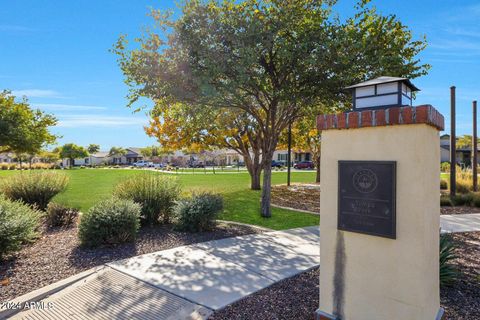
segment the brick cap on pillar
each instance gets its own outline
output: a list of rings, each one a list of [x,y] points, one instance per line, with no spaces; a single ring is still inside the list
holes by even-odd
[[[321,115],[317,116],[317,129],[321,131],[335,129],[347,129],[398,125],[415,124],[426,124],[434,127],[441,132],[444,128],[444,116],[440,113],[431,105],[422,105],[418,106],[413,106],[381,108],[354,111],[337,114]]]

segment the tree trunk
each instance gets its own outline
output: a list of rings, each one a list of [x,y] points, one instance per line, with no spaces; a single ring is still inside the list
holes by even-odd
[[[320,156],[319,156],[315,158],[316,162],[316,183],[320,183]]]
[[[250,157],[249,159],[245,158],[245,164],[249,173],[251,180],[251,189],[254,190],[261,190],[261,185],[260,183],[261,179],[261,175],[262,169],[260,164],[258,160],[251,161]]]
[[[261,188],[261,168],[257,168],[259,167],[255,168],[254,169],[250,174],[251,178],[251,189],[254,190],[260,190]]]
[[[263,188],[261,198],[261,216],[267,218],[271,217],[271,185],[272,165],[271,167],[272,159],[272,155],[267,156],[264,162]]]

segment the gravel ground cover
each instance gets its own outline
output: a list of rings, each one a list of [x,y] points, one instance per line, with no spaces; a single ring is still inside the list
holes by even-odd
[[[214,232],[188,233],[174,231],[171,226],[145,227],[140,229],[136,242],[127,244],[89,249],[79,247],[76,227],[66,229],[44,230],[41,238],[31,245],[25,247],[15,255],[6,260],[0,262],[0,302],[9,300],[29,292],[89,269],[109,262],[134,256],[184,245],[229,237],[261,232],[261,230],[250,226],[232,224],[220,222]]]
[[[314,311],[318,308],[319,300],[319,269],[316,268],[298,275],[289,279],[284,280],[230,305],[225,308],[214,313],[208,320],[233,320],[237,319],[262,320],[266,319],[277,320],[283,320],[314,319]],[[480,320],[480,232],[454,234],[453,238],[457,246],[456,252],[457,258],[454,262],[461,272],[459,279],[450,287],[441,288],[441,304],[446,312],[444,320]]]
[[[442,208],[441,206],[441,214],[444,215],[464,214],[479,213],[480,213],[480,208],[467,206],[457,206],[451,207],[447,206],[443,206]]]

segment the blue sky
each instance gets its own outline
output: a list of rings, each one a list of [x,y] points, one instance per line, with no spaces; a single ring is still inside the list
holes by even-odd
[[[150,18],[146,16],[149,7],[176,9],[174,1],[118,0],[41,1],[35,0],[9,1],[0,0],[0,89],[8,89],[19,95],[26,95],[33,106],[54,114],[59,118],[60,122],[54,131],[62,136],[60,143],[72,142],[82,145],[98,142],[104,150],[114,146],[145,146],[154,144],[155,140],[146,136],[142,127],[148,122],[145,114],[134,114],[125,107],[127,90],[113,54],[108,51],[121,33],[132,37],[139,36],[142,27],[150,24]],[[445,115],[449,129],[449,86],[457,85],[457,129],[460,134],[471,133],[471,101],[480,98],[480,1],[425,0],[409,1],[382,0],[374,2],[382,13],[394,13],[415,32],[416,36],[426,35],[429,45],[419,58],[432,65],[431,74],[413,81],[421,90],[414,104],[432,104]],[[337,10],[343,18],[351,14],[354,1],[341,0],[337,6]]]

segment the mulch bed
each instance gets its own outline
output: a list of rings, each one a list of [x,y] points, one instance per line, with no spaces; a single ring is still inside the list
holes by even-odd
[[[292,319],[296,320],[301,319],[314,319],[314,313],[319,304],[319,267],[277,283],[269,287],[255,293],[224,308],[216,312],[209,317],[209,320],[233,320],[237,319],[262,320]]]
[[[284,280],[230,305],[225,308],[214,313],[208,320],[239,319],[280,319],[284,320],[291,319],[314,319],[314,313],[319,304],[319,269],[317,268],[288,279]],[[450,287],[441,287],[441,304],[446,313],[444,319],[465,320],[480,320],[480,232],[454,234],[453,238],[457,246],[455,264],[462,273],[457,281]]]
[[[441,215],[446,215],[465,214],[480,213],[480,208],[467,206],[457,206],[451,207],[447,206],[443,206],[442,208],[441,206]]]
[[[450,287],[443,287],[441,290],[441,304],[444,308],[446,312],[446,319],[465,320],[476,320],[480,319],[480,232],[471,232],[467,233],[461,233],[451,234],[456,246],[455,253],[457,257],[454,262],[461,273],[457,281]]]
[[[279,206],[319,213],[320,209],[320,185],[316,184],[292,184],[291,186],[281,185],[272,186],[272,204]]]
[[[219,223],[214,232],[188,233],[174,231],[171,226],[145,227],[140,229],[136,242],[132,243],[91,249],[81,248],[77,237],[77,228],[49,230],[44,230],[42,237],[31,245],[25,247],[19,252],[5,261],[0,262],[0,302],[9,300],[34,290],[53,283],[94,267],[113,261],[152,252],[194,243],[260,232],[260,229],[247,226],[223,223]]]

